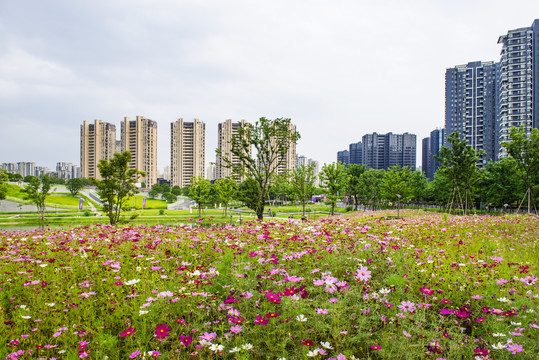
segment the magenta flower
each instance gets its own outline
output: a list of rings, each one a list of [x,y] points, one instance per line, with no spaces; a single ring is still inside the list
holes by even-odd
[[[379,350],[383,347],[377,345],[375,346],[370,346],[371,349],[375,350]]]
[[[198,337],[201,338],[199,339],[205,340],[210,342],[215,338],[217,334],[215,333],[209,333],[205,332],[204,335]]]
[[[186,336],[180,335],[179,338],[183,346],[184,345],[186,347],[190,345],[192,343],[193,339],[190,335]]]
[[[132,354],[128,357],[132,359],[137,357],[140,353],[140,350],[137,350],[132,353],[130,353]]]
[[[163,339],[169,336],[169,333],[170,329],[168,326],[168,324],[159,324],[156,328],[155,333],[158,339]]]
[[[126,337],[131,335],[137,331],[136,328],[133,328],[129,327],[128,329],[121,333],[120,334],[121,337]]]
[[[486,319],[487,318],[481,317],[477,319],[476,318],[476,322],[484,322]]]
[[[454,313],[454,310],[452,309],[442,309],[439,311],[443,314],[450,314]]]
[[[424,287],[420,288],[420,291],[425,294],[428,295],[432,295],[434,292],[434,290],[431,290],[430,287]]]

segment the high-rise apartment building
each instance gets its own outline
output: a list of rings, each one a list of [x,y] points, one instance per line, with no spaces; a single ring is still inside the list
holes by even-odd
[[[349,145],[349,163],[352,164],[363,164],[363,149],[362,142],[356,142],[358,143],[353,143]]]
[[[349,151],[347,150],[337,151],[337,162],[339,162],[346,166],[348,166],[350,159]]]
[[[477,61],[451,68],[446,70],[445,81],[445,126],[448,136],[455,131],[459,132],[460,138],[464,140],[478,152],[481,152],[477,166],[485,167],[489,160],[496,158],[495,150],[496,124],[496,65],[492,62],[483,62]]]
[[[307,157],[303,155],[298,155],[297,158],[296,163],[296,167],[305,166],[307,165]]]
[[[205,176],[205,124],[196,118],[191,122],[184,121],[181,117],[175,122],[171,123],[171,167],[170,169],[172,186],[178,185],[182,188],[191,185],[191,179],[196,176]]]
[[[239,136],[238,131],[239,128],[246,126],[246,121],[242,120],[239,122],[233,122],[230,118],[224,122],[218,124],[218,148],[221,154],[217,154],[215,168],[216,179],[227,177],[232,175],[232,169],[226,166],[228,162],[235,165],[239,164],[240,160],[238,156],[232,154],[231,150],[232,146],[231,142],[233,137]],[[251,154],[251,150],[249,148],[249,155]]]
[[[81,138],[80,143],[81,175],[84,178],[92,177],[98,180],[101,179],[97,166],[97,165],[101,159],[107,160],[113,157],[115,152],[116,136],[116,126],[101,120],[95,120],[94,124],[84,121],[80,128],[80,134]]]
[[[35,176],[35,163],[33,162],[18,162],[17,164],[18,172],[23,178],[27,176]]]
[[[277,168],[276,173],[279,174],[287,172],[292,172],[296,166],[297,153],[296,150],[296,142],[288,142],[288,149],[286,153],[281,160],[282,160],[281,164]],[[296,132],[296,126],[289,122],[288,132],[292,134]]]
[[[142,116],[137,116],[135,120],[131,120],[126,116],[121,124],[121,146],[122,152],[129,151],[131,154],[130,168],[139,170],[145,172],[146,176],[138,179],[139,182],[144,182],[147,187],[157,183],[157,122],[146,118]]]
[[[422,147],[422,169],[428,179],[433,180],[434,178],[434,174],[438,168],[440,164],[433,156],[439,156],[441,147],[444,145],[445,129],[436,129],[431,132],[429,137],[423,139]]]
[[[407,133],[401,134],[395,134],[391,133],[383,134],[373,133],[364,135],[362,139],[363,151],[363,162],[368,168],[379,169],[388,169],[395,165],[406,166],[415,171],[416,163],[416,135]]]
[[[499,90],[498,113],[498,136],[497,141],[499,158],[507,156],[506,151],[499,143],[509,140],[509,130],[513,127],[524,126],[528,136],[532,128],[539,128],[539,19],[535,19],[532,26],[508,31],[508,33],[499,37],[498,43],[502,44],[501,57],[497,74]]]

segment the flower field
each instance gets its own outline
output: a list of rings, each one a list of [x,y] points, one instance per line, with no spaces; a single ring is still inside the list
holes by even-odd
[[[389,213],[378,212],[311,222],[248,222],[240,227],[118,227],[101,226],[0,233],[0,358],[12,359],[44,358],[49,359],[191,359],[449,359],[536,359],[539,352],[539,247],[539,222],[536,217],[520,216],[507,217],[427,215],[409,212],[400,219],[385,218]]]

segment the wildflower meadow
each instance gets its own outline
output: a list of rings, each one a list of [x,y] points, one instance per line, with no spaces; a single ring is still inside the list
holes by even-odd
[[[315,221],[247,222],[241,226],[123,227],[99,226],[0,233],[0,357],[8,359],[150,359],[372,359],[536,359],[539,352],[539,278],[538,219],[531,216],[458,216],[405,212],[403,218],[390,218],[382,211]]]

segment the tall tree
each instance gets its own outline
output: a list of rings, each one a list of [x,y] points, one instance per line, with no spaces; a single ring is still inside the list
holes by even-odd
[[[480,153],[477,153],[464,139],[460,139],[459,132],[455,130],[447,139],[449,146],[442,146],[440,150],[440,156],[433,156],[440,162],[440,166],[439,170],[451,180],[452,184],[452,195],[451,204],[456,199],[460,203],[465,215],[467,214],[468,204],[470,204],[473,197],[473,189],[480,179],[480,175],[476,166]]]
[[[328,164],[324,164],[321,170],[319,177],[323,187],[328,191],[328,202],[331,206],[331,215],[334,216],[334,211],[335,205],[338,199],[341,192],[347,187],[349,179],[349,175],[347,174],[345,166],[342,163],[338,162],[336,163]]]
[[[413,190],[411,186],[412,173],[408,167],[402,167],[398,165],[395,165],[385,172],[381,186],[382,196],[387,200],[394,203],[398,201],[400,196],[400,202],[405,202],[413,197]]]
[[[113,157],[109,160],[101,159],[97,166],[101,176],[102,180],[97,181],[97,192],[101,199],[103,204],[103,209],[109,218],[110,224],[115,226],[120,220],[122,211],[126,210],[128,206],[128,199],[138,191],[136,185],[139,177],[144,177],[145,173],[136,169],[129,169],[129,163],[131,160],[131,155],[128,150],[123,153],[115,153]]]
[[[230,153],[240,161],[234,163],[226,156],[222,157],[225,167],[233,169],[234,174],[238,176],[246,175],[257,182],[260,191],[255,210],[258,219],[262,220],[264,214],[265,200],[270,182],[279,167],[287,161],[286,155],[291,144],[295,144],[300,139],[300,133],[291,130],[290,126],[291,120],[286,118],[279,118],[272,120],[261,117],[254,125],[248,123],[243,126],[238,128],[238,135],[232,136]],[[254,146],[254,155],[250,152]],[[221,155],[218,150],[218,156]]]
[[[290,183],[292,192],[297,200],[302,204],[302,213],[305,217],[305,210],[306,202],[310,200],[313,194],[316,178],[314,171],[314,165],[312,164],[310,165],[303,165],[296,167],[292,173],[291,183]]]
[[[417,204],[424,199],[427,193],[428,181],[426,177],[424,172],[417,170],[412,173],[410,181],[410,185],[412,188],[413,198]]]
[[[254,211],[256,211],[258,207],[259,203],[260,195],[261,192],[257,181],[251,178],[248,178],[242,182],[239,186],[238,192],[236,194],[236,198],[240,201],[246,206]]]
[[[347,171],[350,180],[349,181],[347,189],[348,194],[354,198],[354,207],[357,212],[358,209],[360,195],[362,191],[362,187],[361,176],[366,170],[366,165],[362,164],[349,164]]]
[[[201,208],[203,203],[207,202],[210,194],[211,185],[210,181],[206,179],[202,176],[194,177],[191,180],[190,190],[189,197],[193,200],[198,204],[198,216],[201,217]]]
[[[375,211],[376,205],[380,200],[381,196],[381,185],[385,174],[385,170],[381,169],[374,169],[370,168],[361,175],[361,182],[362,196],[366,201],[371,203],[371,209]]]
[[[78,178],[71,178],[73,179],[69,179],[66,183],[66,187],[68,190],[72,195],[72,196],[76,196],[79,191],[84,188],[84,184],[82,180]]]
[[[511,157],[507,157],[495,162],[491,160],[487,165],[484,178],[482,185],[482,189],[484,190],[484,196],[487,203],[502,207],[505,204],[510,204],[521,199],[524,195],[526,186],[519,175],[519,170],[516,161]]]
[[[503,142],[502,145],[506,149],[508,154],[515,160],[521,176],[527,187],[528,201],[528,213],[531,214],[533,185],[538,175],[539,169],[539,130],[535,128],[531,129],[530,136],[526,137],[526,129],[522,126],[517,128],[515,127],[511,128],[509,135],[511,142]]]
[[[237,191],[238,186],[236,181],[229,177],[221,178],[216,181],[214,185],[215,185],[218,200],[225,208],[224,216],[227,217],[227,209],[229,204],[234,197]]]
[[[42,175],[38,178],[32,177],[23,190],[26,194],[25,198],[36,204],[38,212],[40,213],[40,217],[41,221],[44,221],[45,204],[47,196],[48,196],[51,189],[51,184],[50,179],[48,175]]]

